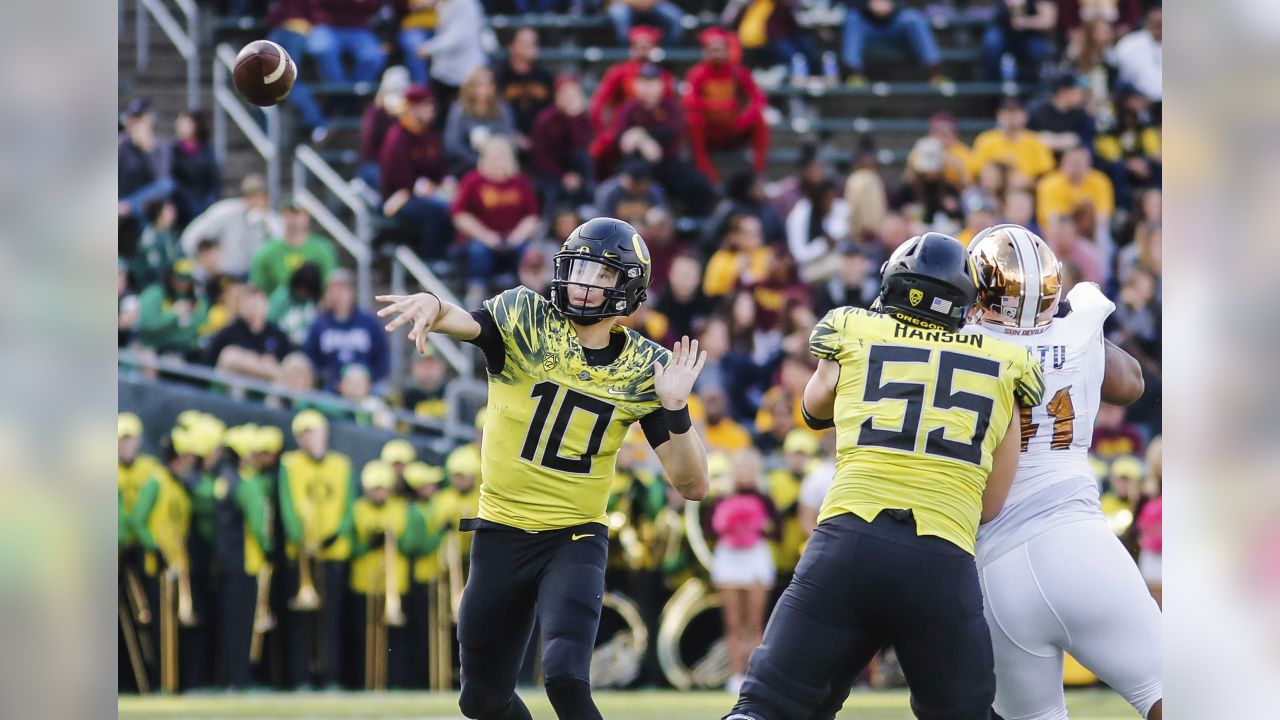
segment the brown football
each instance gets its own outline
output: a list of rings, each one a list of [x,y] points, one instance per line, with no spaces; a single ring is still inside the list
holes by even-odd
[[[284,99],[292,89],[297,75],[296,65],[288,54],[279,44],[266,40],[257,40],[246,45],[237,55],[233,69],[233,81],[240,95],[252,104],[262,107],[274,106]]]

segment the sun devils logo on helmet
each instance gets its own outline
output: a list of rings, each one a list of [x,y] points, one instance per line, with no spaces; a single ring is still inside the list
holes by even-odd
[[[918,306],[923,299],[924,295],[922,291],[918,289],[910,289],[908,295],[909,302],[914,306]]]

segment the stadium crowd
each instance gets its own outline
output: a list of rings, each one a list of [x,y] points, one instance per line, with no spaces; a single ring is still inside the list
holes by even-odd
[[[714,499],[703,504],[699,528],[715,549],[703,567],[687,538],[660,554],[657,529],[683,502],[664,488],[642,443],[622,453],[610,513],[617,516],[610,586],[629,589],[650,621],[682,580],[700,574],[722,589],[730,667],[739,674],[762,629],[769,596],[794,568],[833,468],[831,440],[804,430],[799,398],[816,362],[807,351],[811,327],[832,306],[869,306],[878,291],[878,268],[899,243],[929,229],[965,240],[997,222],[1019,223],[1041,234],[1063,263],[1064,296],[1076,282],[1097,282],[1117,304],[1106,334],[1142,363],[1148,394],[1132,407],[1102,406],[1092,447],[1104,508],[1159,598],[1161,302],[1160,4],[1133,0],[999,1],[982,37],[981,73],[990,80],[1020,80],[1031,93],[1000,98],[989,128],[966,144],[949,113],[933,113],[899,173],[880,164],[871,138],[846,136],[808,144],[785,174],[769,164],[771,100],[753,76],[777,66],[858,86],[875,75],[862,50],[877,43],[906,44],[923,79],[948,83],[925,14],[895,0],[850,2],[837,49],[822,52],[795,0],[736,0],[697,39],[703,58],[678,79],[657,52],[681,44],[687,14],[708,8],[662,0],[616,0],[606,8],[617,40],[628,52],[594,87],[541,63],[537,30],[519,28],[501,53],[484,43],[487,14],[601,10],[593,0],[282,0],[270,3],[225,2],[228,16],[258,15],[302,71],[287,103],[314,144],[329,141],[328,109],[306,81],[381,83],[362,116],[355,188],[386,220],[386,236],[430,260],[455,263],[466,307],[517,283],[546,294],[553,255],[572,227],[597,214],[635,223],[653,253],[650,298],[626,323],[664,346],[688,333],[710,354],[691,411],[713,457]],[[334,247],[292,198],[273,209],[262,176],[240,177],[238,196],[226,197],[204,114],[181,112],[168,137],[146,98],[126,102],[119,141],[118,345],[141,355],[180,359],[278,387],[251,400],[293,412],[292,428],[225,426],[218,419],[191,413],[171,428],[147,427],[127,413],[120,418],[120,550],[155,605],[163,567],[189,563],[198,614],[209,622],[184,649],[183,685],[359,685],[358,672],[341,666],[341,642],[358,643],[383,546],[390,542],[410,624],[427,613],[427,585],[440,575],[455,521],[476,507],[479,435],[436,468],[417,461],[408,443],[388,443],[379,460],[357,468],[327,441],[330,422],[398,429],[391,409],[441,419],[451,371],[436,352],[413,358],[408,378],[393,378],[390,346]],[[314,579],[329,603],[318,615],[288,609],[279,589],[270,602],[286,623],[267,650],[278,672],[255,675],[248,661],[255,609],[254,577],[270,557],[297,588],[300,550],[315,557]],[[425,686],[427,650],[407,632],[392,634],[391,686]],[[314,509],[324,520],[298,520],[299,472],[332,491]],[[160,459],[137,455],[143,430],[164,450]],[[859,148],[850,163],[832,162],[830,143]],[[649,658],[640,683],[663,681]],[[346,402],[291,399],[315,391]],[[121,660],[122,687],[137,685]],[[307,522],[327,529],[303,538]],[[287,435],[300,448],[282,455]]]

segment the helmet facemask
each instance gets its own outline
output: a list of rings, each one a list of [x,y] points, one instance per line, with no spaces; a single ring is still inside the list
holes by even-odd
[[[579,324],[590,325],[608,317],[629,315],[644,299],[645,292],[641,291],[633,306],[627,289],[643,274],[637,265],[625,264],[613,259],[580,252],[561,252],[555,256],[553,278],[551,284],[552,303],[557,310]]]

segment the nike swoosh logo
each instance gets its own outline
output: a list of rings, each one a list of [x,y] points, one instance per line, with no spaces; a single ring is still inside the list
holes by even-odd
[[[625,390],[619,390],[613,387],[607,388],[607,392],[612,395],[617,395],[624,396],[628,394]]]
[[[576,541],[588,537],[593,537],[595,534],[572,534],[571,537],[571,541]]]

